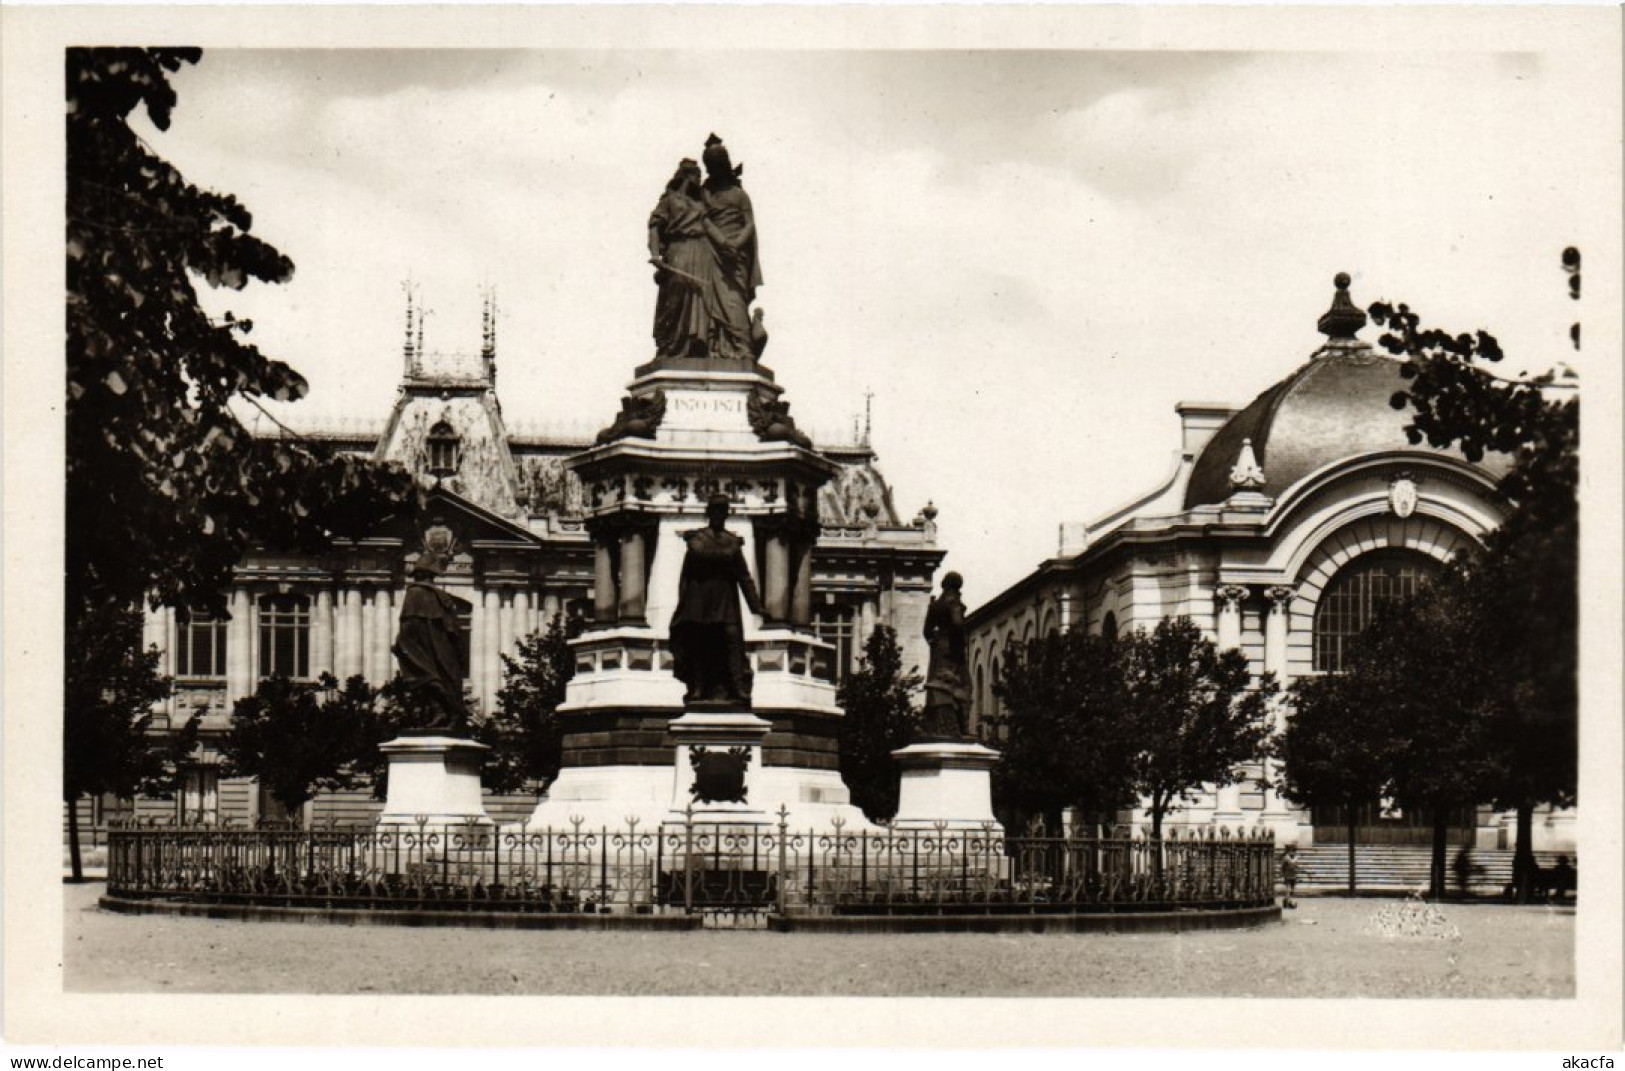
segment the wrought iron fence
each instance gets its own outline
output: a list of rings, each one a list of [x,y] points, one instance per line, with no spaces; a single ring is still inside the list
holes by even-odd
[[[534,831],[486,825],[294,828],[270,823],[250,828],[142,823],[113,826],[108,835],[108,892],[121,897],[330,908],[596,913],[958,914],[1095,912],[1260,906],[1273,901],[1276,847],[1268,831],[1223,831],[1154,840],[1145,835],[1004,836],[997,827],[849,830],[837,822],[823,829],[796,830],[784,811],[772,825],[717,827],[690,818],[649,829],[630,819],[623,828],[590,828],[577,819],[569,828]]]

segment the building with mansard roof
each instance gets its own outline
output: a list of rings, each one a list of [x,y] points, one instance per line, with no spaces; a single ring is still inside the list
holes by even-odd
[[[1177,405],[1181,439],[1163,483],[1091,523],[1062,525],[1059,552],[968,616],[974,721],[1002,713],[993,687],[1013,645],[1057,630],[1084,629],[1097,634],[1152,627],[1164,617],[1187,615],[1221,646],[1241,648],[1256,674],[1271,672],[1284,685],[1301,676],[1339,671],[1347,643],[1363,630],[1383,603],[1409,594],[1459,551],[1480,542],[1505,516],[1496,487],[1510,460],[1493,454],[1475,465],[1457,453],[1409,443],[1403,431],[1410,418],[1390,401],[1404,386],[1399,363],[1358,338],[1367,318],[1348,297],[1348,276],[1338,276],[1333,304],[1317,325],[1327,339],[1305,362],[1243,406],[1189,402]],[[1204,827],[1266,824],[1285,842],[1347,842],[1341,813],[1298,810],[1257,784],[1256,769],[1246,782],[1207,793],[1172,816],[1173,825]],[[1428,843],[1431,821],[1375,802],[1358,817],[1357,841],[1370,844]],[[1451,840],[1481,848],[1511,847],[1513,816],[1483,808],[1452,816]],[[1536,816],[1536,847],[1573,850],[1573,813],[1547,811]]]
[[[616,625],[618,579],[604,575],[620,558],[586,519],[602,490],[584,486],[567,461],[613,437],[612,404],[589,425],[535,432],[511,428],[504,418],[498,391],[494,307],[487,301],[483,342],[476,353],[428,353],[410,303],[401,381],[394,404],[379,420],[292,429],[261,423],[255,434],[299,434],[345,451],[402,464],[432,488],[424,524],[450,529],[456,552],[440,583],[462,606],[468,688],[477,703],[489,710],[501,685],[502,657],[560,613],[591,629]],[[251,781],[223,776],[217,742],[229,725],[231,707],[271,674],[310,680],[325,671],[382,685],[396,672],[392,650],[410,557],[422,548],[423,532],[389,527],[316,557],[256,550],[233,571],[229,621],[167,608],[149,611],[146,640],[161,651],[161,670],[176,682],[158,723],[173,726],[198,718],[202,743],[176,800],[87,801],[81,815],[92,824],[125,814],[240,823],[277,815],[275,803]],[[935,571],[945,552],[937,543],[933,506],[904,518],[862,429],[851,441],[814,444],[814,451],[833,473],[817,492],[817,535],[794,606],[792,625],[829,644],[828,657],[805,669],[836,683],[856,666],[869,635],[879,623],[895,627],[908,665],[927,663],[921,629]],[[380,805],[360,791],[323,794],[307,806],[311,820],[366,821]],[[537,803],[533,795],[491,799],[488,810],[500,822],[524,819]]]

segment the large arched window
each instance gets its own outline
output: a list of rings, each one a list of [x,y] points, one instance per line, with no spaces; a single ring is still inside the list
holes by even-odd
[[[1385,608],[1408,598],[1440,571],[1439,563],[1421,552],[1396,548],[1368,553],[1351,561],[1336,574],[1322,595],[1316,608],[1313,627],[1314,667],[1316,671],[1335,672],[1343,668],[1350,645]]]

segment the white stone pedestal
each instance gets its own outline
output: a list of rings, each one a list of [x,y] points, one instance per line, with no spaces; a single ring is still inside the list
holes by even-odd
[[[901,767],[899,808],[890,825],[895,829],[933,828],[942,823],[952,829],[979,829],[991,825],[996,833],[1002,831],[992,811],[990,769],[999,756],[998,752],[976,743],[920,743],[891,752]]]
[[[768,814],[760,787],[763,761],[762,744],[771,728],[771,723],[748,712],[689,711],[669,724],[676,751],[669,821],[686,821],[691,811],[693,822],[711,825],[766,825],[778,819]]]
[[[386,805],[377,822],[382,827],[402,827],[416,831],[422,819],[431,830],[466,827],[470,820],[487,827],[493,825],[483,806],[480,772],[488,747],[473,740],[434,735],[400,737],[379,746],[390,762]]]

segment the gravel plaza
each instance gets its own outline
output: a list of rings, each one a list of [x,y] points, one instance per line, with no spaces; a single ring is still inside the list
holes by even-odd
[[[1279,924],[1255,930],[1142,935],[972,934],[820,935],[715,930],[680,934],[412,929],[119,916],[97,909],[102,883],[65,886],[65,990],[77,992],[697,996],[1460,998],[1567,998],[1575,994],[1575,908],[1473,904],[1430,906],[1392,899],[1307,898]]]

